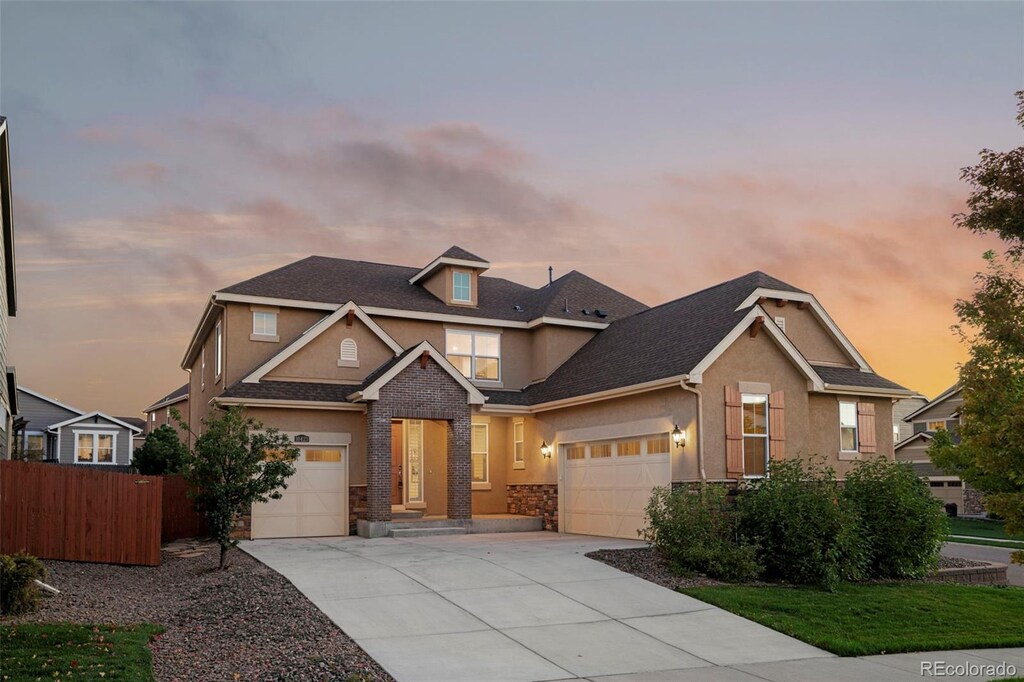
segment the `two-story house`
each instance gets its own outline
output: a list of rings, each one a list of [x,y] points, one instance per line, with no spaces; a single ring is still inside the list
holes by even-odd
[[[189,384],[187,383],[162,397],[143,410],[145,417],[145,426],[142,435],[147,435],[161,425],[172,425],[178,432],[179,437],[184,443],[189,441],[189,432],[173,419],[172,410],[177,410],[183,420],[187,420],[189,415],[188,394]]]
[[[18,412],[15,369],[8,364],[8,317],[15,317],[17,309],[15,248],[8,129],[6,117],[0,116],[0,229],[2,233],[3,244],[0,254],[2,260],[3,276],[0,280],[0,370],[4,370],[5,378],[0,383],[0,459],[9,459],[15,438],[14,432],[15,426],[13,416]]]
[[[652,488],[704,480],[732,482],[765,476],[773,459],[822,455],[843,475],[860,459],[893,455],[892,404],[913,393],[876,374],[812,294],[757,271],[653,308],[575,271],[536,289],[486,274],[490,263],[455,246],[421,268],[312,256],[212,293],[181,363],[189,373],[189,424],[195,433],[215,403],[244,405],[251,416],[288,434],[303,453],[283,499],[254,507],[248,532],[253,538],[346,534],[350,515],[357,515],[360,535],[387,535],[394,516],[420,512],[472,529],[472,516],[508,513],[543,517],[545,527],[570,532],[635,538]]]

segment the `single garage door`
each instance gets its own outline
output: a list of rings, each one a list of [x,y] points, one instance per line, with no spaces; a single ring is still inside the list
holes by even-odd
[[[937,481],[931,480],[929,484],[932,494],[941,500],[943,504],[953,503],[957,505],[958,513],[962,513],[964,508],[962,482],[958,480],[954,481]]]
[[[348,535],[347,502],[347,446],[330,446],[303,448],[296,464],[296,473],[290,478],[281,498],[253,505],[251,532],[252,538],[311,537]]]
[[[564,508],[562,516],[562,526],[566,532],[593,535],[638,539],[638,532],[645,526],[644,513],[653,488],[671,485],[670,437],[668,433],[603,441],[570,443],[562,446],[564,469]]]

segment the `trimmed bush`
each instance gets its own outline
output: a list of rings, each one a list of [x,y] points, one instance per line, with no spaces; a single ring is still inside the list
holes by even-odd
[[[921,578],[932,572],[937,564],[940,550],[948,531],[948,524],[942,503],[931,492],[927,484],[915,474],[909,465],[880,458],[862,462],[847,476],[841,493],[844,501],[858,516],[866,551],[868,576],[879,578]]]
[[[34,583],[35,579],[46,580],[46,569],[36,557],[22,553],[12,555],[0,555],[0,614],[15,616],[37,610],[39,605],[39,587]]]
[[[748,543],[758,546],[758,558],[767,578],[798,584],[811,584],[833,591],[842,581],[857,581],[865,576],[866,556],[857,514],[841,496],[834,469],[798,459],[772,462],[770,476],[752,483],[738,500],[740,534]]]
[[[188,454],[187,448],[180,440],[177,430],[169,425],[163,424],[146,435],[145,439],[142,445],[133,452],[132,465],[143,475],[159,475],[172,474],[178,472]]]
[[[641,533],[643,538],[664,554],[674,568],[681,572],[700,572],[714,578],[729,581],[747,581],[756,579],[761,572],[753,546],[740,540],[737,531],[737,513],[730,507],[724,487],[703,485],[694,490],[684,489],[672,491],[668,488],[655,488],[646,509],[648,525]]]

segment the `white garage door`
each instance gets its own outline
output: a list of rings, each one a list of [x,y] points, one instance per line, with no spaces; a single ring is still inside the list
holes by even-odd
[[[561,524],[566,532],[593,535],[638,539],[638,531],[644,527],[644,511],[654,487],[671,485],[670,437],[667,433],[613,440],[573,443],[562,446],[564,469],[564,507]]]
[[[253,505],[251,532],[252,538],[311,537],[348,535],[347,500],[347,446],[342,446],[304,447],[296,464],[296,473],[288,479],[288,487],[283,492],[281,499]]]

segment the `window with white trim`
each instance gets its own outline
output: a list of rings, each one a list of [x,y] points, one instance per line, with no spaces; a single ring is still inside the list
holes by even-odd
[[[472,483],[489,483],[488,438],[488,424],[484,423],[473,423],[472,428],[471,447],[472,475],[471,479]]]
[[[114,464],[114,455],[116,440],[116,434],[111,432],[91,432],[75,431],[76,443],[76,452],[75,459],[76,463],[101,464]]]
[[[261,336],[277,336],[277,313],[257,310],[253,312],[253,327],[252,334]]]
[[[849,401],[840,401],[839,408],[840,434],[840,448],[841,452],[858,452],[858,416],[857,403]]]
[[[219,378],[222,372],[223,348],[223,342],[222,325],[221,321],[218,321],[215,328],[215,377]]]
[[[452,298],[453,302],[472,303],[472,276],[469,272],[459,271],[452,271]]]
[[[24,452],[29,460],[38,459],[42,459],[45,455],[45,434],[36,432],[38,433],[25,433]]]
[[[513,456],[513,468],[525,468],[524,430],[525,425],[523,421],[517,421],[513,423],[513,441],[514,445]]]
[[[454,330],[446,330],[446,358],[467,378],[483,381],[500,381],[500,334]]]
[[[926,430],[932,432],[946,429],[946,422],[943,420],[939,420],[935,421],[928,421],[926,424]]]
[[[346,338],[341,341],[340,345],[339,366],[358,367],[358,349],[357,342],[351,338]]]
[[[768,411],[768,396],[761,394],[742,394],[742,403],[744,476],[750,478],[758,478],[766,475],[769,455]]]

